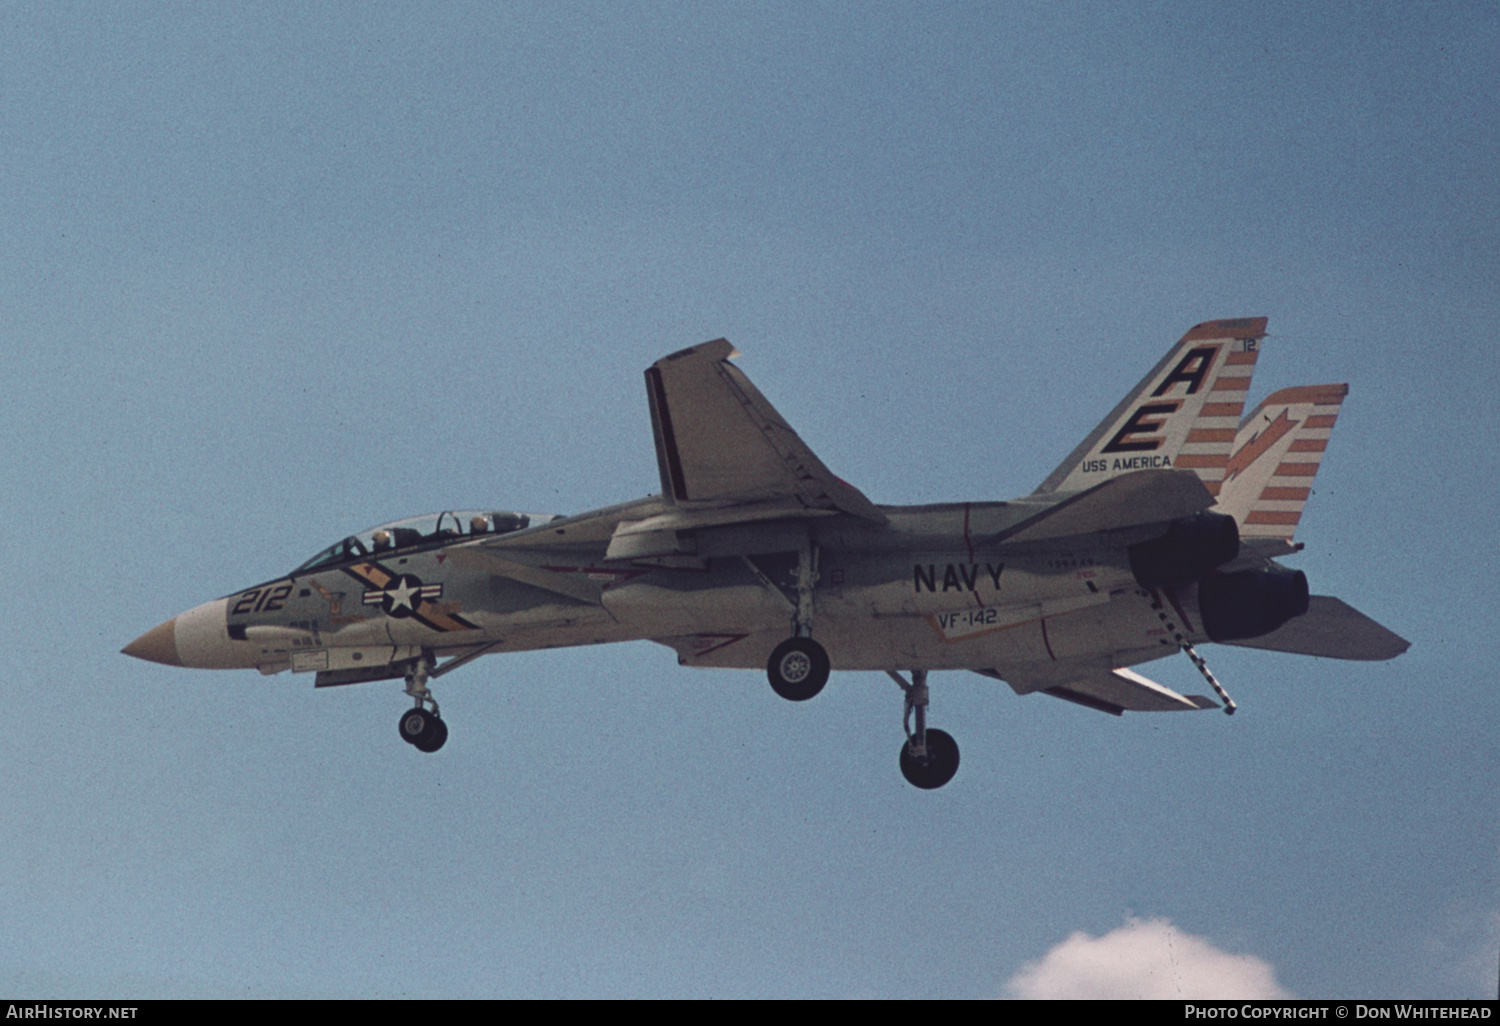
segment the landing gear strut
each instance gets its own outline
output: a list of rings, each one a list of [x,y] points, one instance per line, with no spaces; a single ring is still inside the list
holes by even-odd
[[[926,670],[911,670],[911,684],[893,670],[887,673],[905,692],[905,709],[903,724],[907,737],[900,751],[900,766],[902,774],[912,785],[925,790],[936,789],[948,783],[956,774],[960,759],[958,746],[952,737],[944,731],[926,727],[926,711],[929,701]],[[915,730],[911,727],[915,718]]]
[[[830,671],[830,661],[825,649],[810,637],[813,612],[813,590],[817,580],[817,548],[808,541],[799,549],[796,582],[797,601],[792,608],[793,636],[780,643],[773,651],[767,663],[767,675],[773,690],[783,698],[792,701],[805,701],[817,695],[826,684]],[[747,563],[763,585],[786,602],[784,594],[747,558]]]
[[[401,738],[421,751],[431,753],[440,749],[447,740],[448,728],[440,717],[438,706],[427,686],[427,681],[433,666],[430,656],[424,654],[413,665],[406,677],[406,693],[414,699],[415,707],[403,713],[398,722],[398,728]]]

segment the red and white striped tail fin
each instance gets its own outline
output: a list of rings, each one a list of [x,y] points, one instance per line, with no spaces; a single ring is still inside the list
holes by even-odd
[[[1346,383],[1287,388],[1268,396],[1241,424],[1225,472],[1216,510],[1235,516],[1242,538],[1267,537],[1289,540],[1293,537],[1348,387]]]
[[[1205,322],[1189,330],[1037,489],[1037,494],[1082,491],[1117,476],[1145,469],[1185,469],[1193,471],[1212,494],[1217,495],[1223,481],[1267,321],[1262,317]]]

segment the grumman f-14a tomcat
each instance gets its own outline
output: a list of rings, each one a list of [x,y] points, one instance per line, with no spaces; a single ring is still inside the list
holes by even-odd
[[[828,470],[730,358],[739,355],[722,339],[665,356],[645,372],[662,494],[570,517],[479,510],[446,512],[386,524],[343,539],[277,578],[191,609],[134,640],[124,653],[177,667],[313,673],[316,687],[402,679],[413,704],[399,718],[400,737],[423,752],[437,751],[449,735],[428,682],[485,654],[643,639],[672,647],[686,666],[764,669],[777,695],[799,702],[818,695],[833,670],[886,672],[906,693],[901,771],[918,788],[940,788],[959,768],[958,747],[948,733],[927,726],[929,671],[966,670],[1108,714],[1235,708],[1196,648],[1207,641],[1341,659],[1384,660],[1406,651],[1407,642],[1337,599],[1310,594],[1305,575],[1276,561],[1300,549],[1292,538],[1348,386],[1317,385],[1279,390],[1241,419],[1267,320],[1252,318],[1207,322],[1191,329],[1032,494],[1015,500],[879,506]],[[1182,696],[1129,667],[1185,652],[1218,697]]]

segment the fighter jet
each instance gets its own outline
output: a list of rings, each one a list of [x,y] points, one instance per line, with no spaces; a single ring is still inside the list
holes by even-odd
[[[345,537],[281,576],[189,610],[129,643],[124,654],[177,667],[312,673],[316,688],[401,679],[412,702],[397,722],[401,738],[423,753],[439,750],[449,733],[428,683],[484,654],[646,639],[674,648],[684,666],[762,669],[781,698],[803,702],[819,694],[833,670],[886,672],[905,694],[900,769],[912,785],[931,790],[950,782],[959,767],[959,748],[949,733],[927,726],[930,671],[965,669],[1005,683],[1019,695],[1043,694],[1108,714],[1236,708],[1197,649],[1208,642],[1342,659],[1385,660],[1406,651],[1408,642],[1335,598],[1310,594],[1305,575],[1278,562],[1302,548],[1292,539],[1348,386],[1321,385],[1279,390],[1240,420],[1268,322],[1251,318],[1204,322],[1188,331],[1033,493],[1015,500],[881,506],[830,472],[734,363],[737,352],[723,338],[665,356],[644,372],[662,492],[572,517],[491,510],[449,511],[397,521]],[[1181,652],[1193,662],[1217,697],[1181,695],[1129,668]]]

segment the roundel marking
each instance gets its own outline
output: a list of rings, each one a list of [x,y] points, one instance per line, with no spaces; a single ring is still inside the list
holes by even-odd
[[[420,607],[423,601],[423,585],[419,578],[410,574],[401,574],[394,580],[388,583],[382,599],[382,607],[385,613],[395,618],[405,618],[414,614]]]

